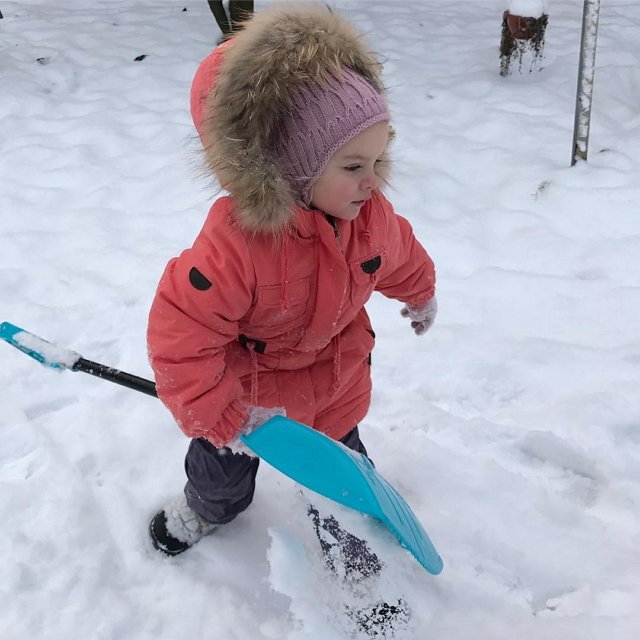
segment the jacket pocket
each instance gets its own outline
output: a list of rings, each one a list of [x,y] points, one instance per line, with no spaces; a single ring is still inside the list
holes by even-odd
[[[351,286],[350,293],[350,297],[352,305],[359,307],[364,305],[370,297],[380,277],[381,272],[386,260],[386,256],[384,251],[378,251],[350,263]]]
[[[286,284],[266,285],[257,287],[257,303],[250,319],[250,324],[255,327],[257,331],[265,330],[271,335],[279,335],[284,333],[292,327],[303,322],[310,307],[309,299],[311,291],[310,278],[306,277]]]

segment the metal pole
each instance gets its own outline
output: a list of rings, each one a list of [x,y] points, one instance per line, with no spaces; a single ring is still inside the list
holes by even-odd
[[[600,5],[600,0],[584,0],[582,31],[578,76],[571,166],[575,165],[578,160],[587,160],[588,145],[594,77],[597,35]]]

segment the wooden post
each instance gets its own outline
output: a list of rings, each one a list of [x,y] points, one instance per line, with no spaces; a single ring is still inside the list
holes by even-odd
[[[600,0],[584,0],[583,18],[575,113],[574,130],[571,166],[575,165],[578,160],[587,160],[588,145],[595,65],[597,35],[600,5]]]

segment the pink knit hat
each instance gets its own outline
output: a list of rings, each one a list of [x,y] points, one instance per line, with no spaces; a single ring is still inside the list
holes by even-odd
[[[373,124],[390,119],[390,114],[381,94],[359,74],[344,68],[340,78],[332,77],[323,85],[312,83],[305,85],[295,96],[288,111],[281,117],[273,138],[273,150],[282,174],[306,206],[310,205],[311,189],[333,155],[341,146]]]

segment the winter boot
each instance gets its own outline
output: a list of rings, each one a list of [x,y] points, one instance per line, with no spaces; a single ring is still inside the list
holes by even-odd
[[[173,500],[154,516],[150,523],[149,532],[153,546],[157,549],[170,556],[174,556],[184,552],[205,536],[211,534],[217,526],[205,520],[188,506],[184,494]]]

